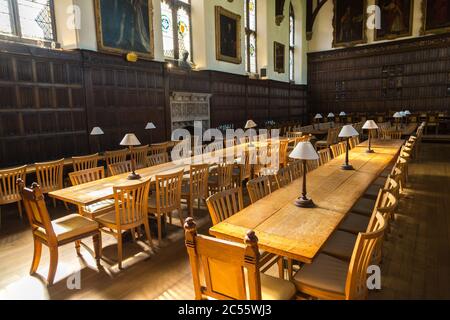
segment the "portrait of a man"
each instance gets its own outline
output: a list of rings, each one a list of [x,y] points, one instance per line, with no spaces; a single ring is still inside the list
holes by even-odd
[[[241,28],[240,21],[241,17],[221,7],[216,6],[216,58],[217,60],[240,64],[242,60],[241,55],[241,34],[240,36]]]
[[[424,0],[423,4],[424,8],[424,21],[425,31],[429,33],[440,32],[445,32],[450,30],[450,2],[447,0]]]
[[[347,46],[365,42],[365,5],[366,1],[356,0],[334,0],[334,39],[333,44],[335,47],[342,46]]]
[[[151,13],[152,5],[150,0],[95,0],[96,8],[97,29],[99,50],[118,53],[135,52],[144,57],[153,58],[153,44],[152,21]]]
[[[376,40],[389,39],[393,39],[398,37],[411,35],[412,29],[412,16],[413,4],[411,0],[378,0],[377,3],[381,10],[381,29],[376,29]]]

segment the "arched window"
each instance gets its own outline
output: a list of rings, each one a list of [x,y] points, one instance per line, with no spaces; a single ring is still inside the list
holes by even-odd
[[[246,71],[252,73],[257,73],[257,45],[256,41],[257,33],[256,34],[257,28],[256,13],[257,9],[256,0],[245,0],[244,10],[245,28],[246,35],[245,38],[245,61]]]
[[[289,12],[289,78],[291,82],[295,81],[295,55],[294,57],[295,51],[295,16],[293,8],[292,3],[290,3]]]
[[[0,0],[0,36],[16,37],[17,39],[30,40],[38,40],[46,42],[56,41],[54,21],[54,15],[53,0]]]
[[[184,52],[189,52],[189,61],[192,61],[191,10],[190,0],[161,0],[161,21],[163,37],[163,46],[164,56],[169,59],[173,59],[177,60],[182,59]]]

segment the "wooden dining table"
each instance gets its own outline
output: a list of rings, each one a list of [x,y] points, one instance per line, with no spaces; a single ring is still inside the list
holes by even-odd
[[[289,185],[274,192],[244,209],[222,222],[210,228],[209,233],[218,238],[239,242],[243,241],[248,230],[254,230],[259,240],[258,245],[262,250],[305,263],[311,263],[330,236],[337,228],[339,224],[372,183],[398,154],[405,140],[395,140],[384,141],[380,140],[376,142],[373,148],[376,153],[367,153],[363,145],[350,150],[349,159],[355,170],[348,171],[342,170],[341,166],[345,160],[345,154],[338,157],[326,164],[307,174],[307,180],[308,194],[316,204],[316,208],[298,208],[294,203],[301,193],[302,179],[297,179]]]

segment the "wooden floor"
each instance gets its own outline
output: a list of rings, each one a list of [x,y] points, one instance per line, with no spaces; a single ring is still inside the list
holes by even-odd
[[[104,269],[98,270],[92,257],[86,249],[82,248],[83,257],[77,257],[73,244],[60,248],[60,261],[54,287],[46,288],[40,278],[28,275],[32,254],[32,238],[25,219],[21,223],[14,207],[6,207],[4,211],[3,225],[0,231],[0,299],[193,299],[193,291],[182,229],[178,226],[168,226],[168,237],[160,248],[153,252],[143,243],[126,242],[124,270],[119,271],[114,265],[114,261],[103,262]],[[450,299],[450,144],[423,144],[420,159],[410,166],[410,180],[405,198],[401,200],[397,218],[391,235],[385,244],[384,257],[381,267],[382,275],[382,290],[370,294],[370,299]],[[195,212],[201,233],[206,233],[211,224],[206,209],[203,207]],[[109,261],[115,259],[116,247],[113,239],[103,234],[104,254]],[[80,276],[81,290],[68,290],[66,281],[78,271]],[[46,277],[48,269],[48,254],[44,248],[38,273]],[[68,213],[60,206],[51,210],[53,218]]]

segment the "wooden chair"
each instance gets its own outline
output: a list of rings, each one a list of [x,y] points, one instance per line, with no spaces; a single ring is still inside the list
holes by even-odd
[[[401,139],[402,135],[402,133],[401,131],[391,130],[385,130],[383,134],[383,139],[387,140],[400,139]]]
[[[22,219],[22,209],[21,202],[22,198],[18,187],[16,183],[18,179],[20,179],[25,182],[26,176],[26,166],[23,166],[4,170],[0,170],[0,229],[1,227],[1,205],[4,205],[13,203],[17,203],[19,215],[20,219]]]
[[[98,165],[99,154],[97,152],[96,154],[88,155],[89,156],[72,157],[73,167],[74,172],[80,171],[88,169],[96,168]]]
[[[123,254],[122,233],[131,230],[133,239],[135,239],[135,229],[144,224],[146,236],[150,246],[153,248],[152,240],[150,232],[148,216],[148,202],[150,182],[150,177],[147,180],[124,186],[113,186],[114,198],[115,205],[114,209],[102,215],[97,216],[95,219],[101,227],[101,231],[112,235],[117,239],[118,251],[118,268],[122,269]]]
[[[249,151],[245,151],[243,157],[242,155],[241,159],[235,166],[232,173],[233,185],[236,186],[242,187],[244,181],[251,178],[251,171],[252,161],[250,161],[250,153]]]
[[[350,145],[350,149],[352,149],[356,147],[356,146],[360,144],[359,136],[354,136],[349,139]]]
[[[303,133],[301,132],[287,132],[286,135],[287,138],[295,138],[300,137],[300,139],[303,135]]]
[[[331,161],[331,155],[330,150],[331,149],[327,148],[318,151],[319,158],[319,162],[320,166],[321,166]]]
[[[213,225],[215,225],[223,221],[243,209],[243,203],[242,188],[234,188],[232,189],[226,190],[216,193],[208,198],[206,201]]]
[[[149,154],[152,155],[163,153],[167,153],[168,151],[169,146],[169,142],[162,142],[164,143],[151,144],[150,148],[149,149]]]
[[[109,171],[110,166],[118,163],[122,163],[126,161],[128,153],[128,149],[120,149],[122,150],[110,151],[106,151],[105,154],[105,161],[108,169]],[[109,174],[114,175],[110,171]]]
[[[184,222],[182,215],[181,204],[181,192],[184,170],[172,174],[160,175],[155,175],[156,185],[156,192],[149,197],[149,213],[155,215],[158,226],[158,237],[159,245],[161,245],[162,237],[162,217],[169,217],[169,223],[172,223],[172,214],[175,210],[178,212],[181,224],[182,226]]]
[[[290,171],[288,167],[284,168],[279,169],[276,175],[276,178],[279,188],[285,187],[286,186],[292,182],[292,177],[291,179]]]
[[[325,140],[321,140],[316,142],[316,148],[319,150],[324,148],[328,149],[331,145],[337,143],[338,133],[338,128],[329,128],[328,131],[327,139]]]
[[[344,153],[345,153],[345,143],[342,142],[337,144],[331,145],[331,150],[333,157],[334,158],[338,157]]]
[[[71,182],[73,186],[75,186],[93,181],[99,180],[104,178],[104,167],[98,167],[96,168],[90,169],[69,173],[69,177]],[[79,213],[92,219],[99,215],[103,214],[114,209],[115,204],[114,199],[106,199],[87,206],[79,206]]]
[[[287,165],[288,161],[288,156],[287,152],[288,148],[289,140],[285,139],[279,141],[279,163],[280,167],[284,167]]]
[[[343,300],[358,300],[367,299],[368,294],[367,281],[367,269],[372,260],[373,254],[378,242],[382,240],[386,227],[386,222],[381,213],[376,213],[376,226],[373,232],[358,233],[356,243],[349,262],[321,253],[315,257],[313,263],[304,266],[294,275],[294,282],[297,289],[300,293],[316,298],[322,299]]]
[[[135,147],[132,149],[131,154],[131,160],[134,160],[136,165],[136,169],[139,169],[147,167],[147,156],[149,152],[149,147],[150,146],[146,145],[145,146]]]
[[[35,163],[37,182],[40,187],[43,194],[58,190],[63,189],[63,179],[64,159],[60,160],[42,163]],[[54,207],[56,207],[56,200],[57,199],[53,198]],[[68,209],[67,204],[65,203],[66,209]]]
[[[198,200],[198,207],[200,207],[200,200],[206,201],[208,194],[208,186],[209,168],[209,164],[200,164],[198,165],[191,165],[189,175],[189,181],[184,181],[182,188],[181,199],[186,200],[189,212],[189,216],[192,217],[193,215],[193,206],[194,200]]]
[[[316,159],[318,160],[308,160],[307,163],[307,172],[313,171],[313,170],[317,169],[320,165],[320,159]]]
[[[266,196],[271,193],[271,184],[268,176],[263,176],[250,180],[247,184],[247,189],[249,194],[250,200],[252,204]]]
[[[208,180],[208,189],[211,194],[222,191],[228,189],[232,187],[232,173],[234,164],[221,163],[217,165],[217,168],[214,168],[210,174]]]
[[[122,174],[132,172],[132,164],[130,159],[129,161],[127,161],[111,164],[108,167],[108,169],[111,175],[113,176]]]
[[[28,217],[32,232],[34,245],[34,253],[30,271],[31,275],[35,274],[38,268],[41,256],[42,244],[48,246],[50,254],[50,263],[47,281],[48,285],[53,285],[58,263],[58,247],[75,241],[75,247],[78,255],[80,255],[80,248],[81,240],[88,237],[93,237],[95,257],[99,266],[101,255],[101,237],[98,223],[82,216],[78,214],[73,214],[51,221],[44,199],[43,191],[39,185],[35,183],[30,188],[26,188],[23,180],[19,179],[18,183],[26,213]]]
[[[169,162],[169,158],[167,152],[163,153],[159,153],[148,156],[147,161],[147,166],[149,166],[149,167],[158,165],[163,164]]]
[[[192,218],[187,218],[185,225],[185,242],[191,266],[196,301],[209,298],[223,300],[243,300],[247,299],[254,300],[285,300],[292,299],[295,295],[295,287],[289,281],[276,278],[260,273],[260,267],[261,261],[257,243],[258,239],[252,230],[247,233],[244,244],[215,239],[207,236],[197,235],[196,226]]]
[[[303,164],[302,160],[300,160],[296,159],[296,160],[291,162],[288,164],[288,168],[289,168],[292,181],[293,181],[302,177],[303,175]]]

